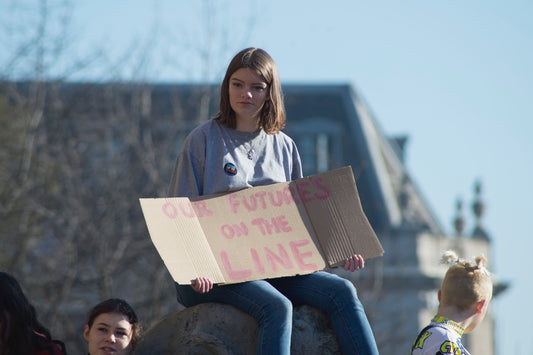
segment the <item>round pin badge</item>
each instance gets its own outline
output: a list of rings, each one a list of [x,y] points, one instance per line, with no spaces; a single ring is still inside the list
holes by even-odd
[[[235,165],[231,163],[226,163],[224,167],[224,171],[229,175],[233,175],[232,176],[237,174],[237,169]]]

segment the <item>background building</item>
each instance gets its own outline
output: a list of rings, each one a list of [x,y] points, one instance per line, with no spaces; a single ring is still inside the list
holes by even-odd
[[[72,349],[83,348],[82,332],[85,313],[92,305],[107,297],[124,297],[138,310],[147,327],[178,309],[171,279],[150,240],[137,198],[165,196],[175,158],[183,140],[192,128],[212,117],[218,108],[218,87],[206,85],[95,84],[13,83],[0,83],[0,120],[5,128],[1,150],[5,161],[2,220],[8,246],[0,252],[0,263],[26,286],[45,323]],[[483,204],[480,186],[473,194],[477,227],[471,232],[464,232],[460,218],[467,212],[458,201],[455,236],[447,235],[410,176],[403,161],[407,137],[386,137],[363,99],[348,85],[284,85],[288,122],[285,131],[296,140],[302,158],[305,176],[347,165],[352,167],[363,207],[385,250],[384,257],[368,261],[365,270],[352,274],[340,272],[355,283],[374,330],[380,351],[383,355],[407,352],[418,332],[434,315],[437,305],[437,291],[446,268],[438,265],[442,250],[455,249],[461,256],[469,257],[483,253],[491,260],[490,240],[482,225]],[[485,322],[465,340],[472,353],[494,354],[494,320],[490,311]],[[498,284],[494,293],[500,293],[506,286]]]
[[[301,151],[305,173],[310,174],[346,165],[352,166],[364,209],[385,250],[384,257],[368,262],[369,268],[360,274],[342,273],[345,277],[353,279],[360,293],[375,332],[381,354],[394,354],[409,348],[417,332],[426,325],[435,314],[438,304],[436,295],[446,268],[438,264],[443,250],[454,249],[465,259],[482,253],[491,261],[490,241],[481,223],[483,203],[480,199],[480,188],[472,193],[477,224],[472,233],[463,234],[462,219],[462,205],[459,200],[454,236],[447,235],[407,171],[403,159],[408,137],[385,137],[370,109],[359,95],[349,85],[320,85],[286,86],[285,90],[289,124],[286,132],[295,139]],[[465,342],[472,353],[494,354],[494,320],[490,311],[484,323],[474,332],[465,337]],[[505,286],[498,284],[494,293],[499,293]]]

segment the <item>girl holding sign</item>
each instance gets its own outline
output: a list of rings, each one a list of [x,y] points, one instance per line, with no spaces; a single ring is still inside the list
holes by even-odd
[[[173,197],[189,197],[240,190],[245,188],[295,180],[302,177],[301,161],[294,141],[280,130],[285,127],[285,113],[281,87],[276,66],[270,55],[261,49],[247,48],[238,53],[230,63],[221,86],[220,111],[216,117],[195,128],[186,139],[178,156],[168,194]],[[358,299],[356,289],[350,281],[327,272],[320,271],[310,274],[216,286],[208,278],[197,278],[192,285],[176,285],[178,301],[187,307],[206,302],[217,302],[230,304],[252,315],[258,322],[257,354],[289,354],[292,326],[292,305],[306,304],[322,310],[329,315],[343,353],[350,354],[379,354],[373,334],[362,305]],[[345,260],[344,269],[354,271],[364,268],[364,258],[359,254]]]

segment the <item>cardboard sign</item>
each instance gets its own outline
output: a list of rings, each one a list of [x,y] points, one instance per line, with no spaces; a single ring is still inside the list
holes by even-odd
[[[216,283],[235,283],[254,280],[308,273],[343,264],[346,258],[356,253],[367,259],[382,256],[384,252],[362,209],[351,167],[346,167],[288,182],[250,188],[222,195],[210,195],[191,200],[187,198],[141,198],[140,202],[151,238],[173,279],[180,284],[188,284],[197,277],[208,277]]]

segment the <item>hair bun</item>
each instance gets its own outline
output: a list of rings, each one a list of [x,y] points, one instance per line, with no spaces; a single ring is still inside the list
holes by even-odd
[[[449,250],[447,251],[445,251],[442,255],[440,263],[443,264],[450,264],[457,263],[459,260],[458,256],[455,251]]]

